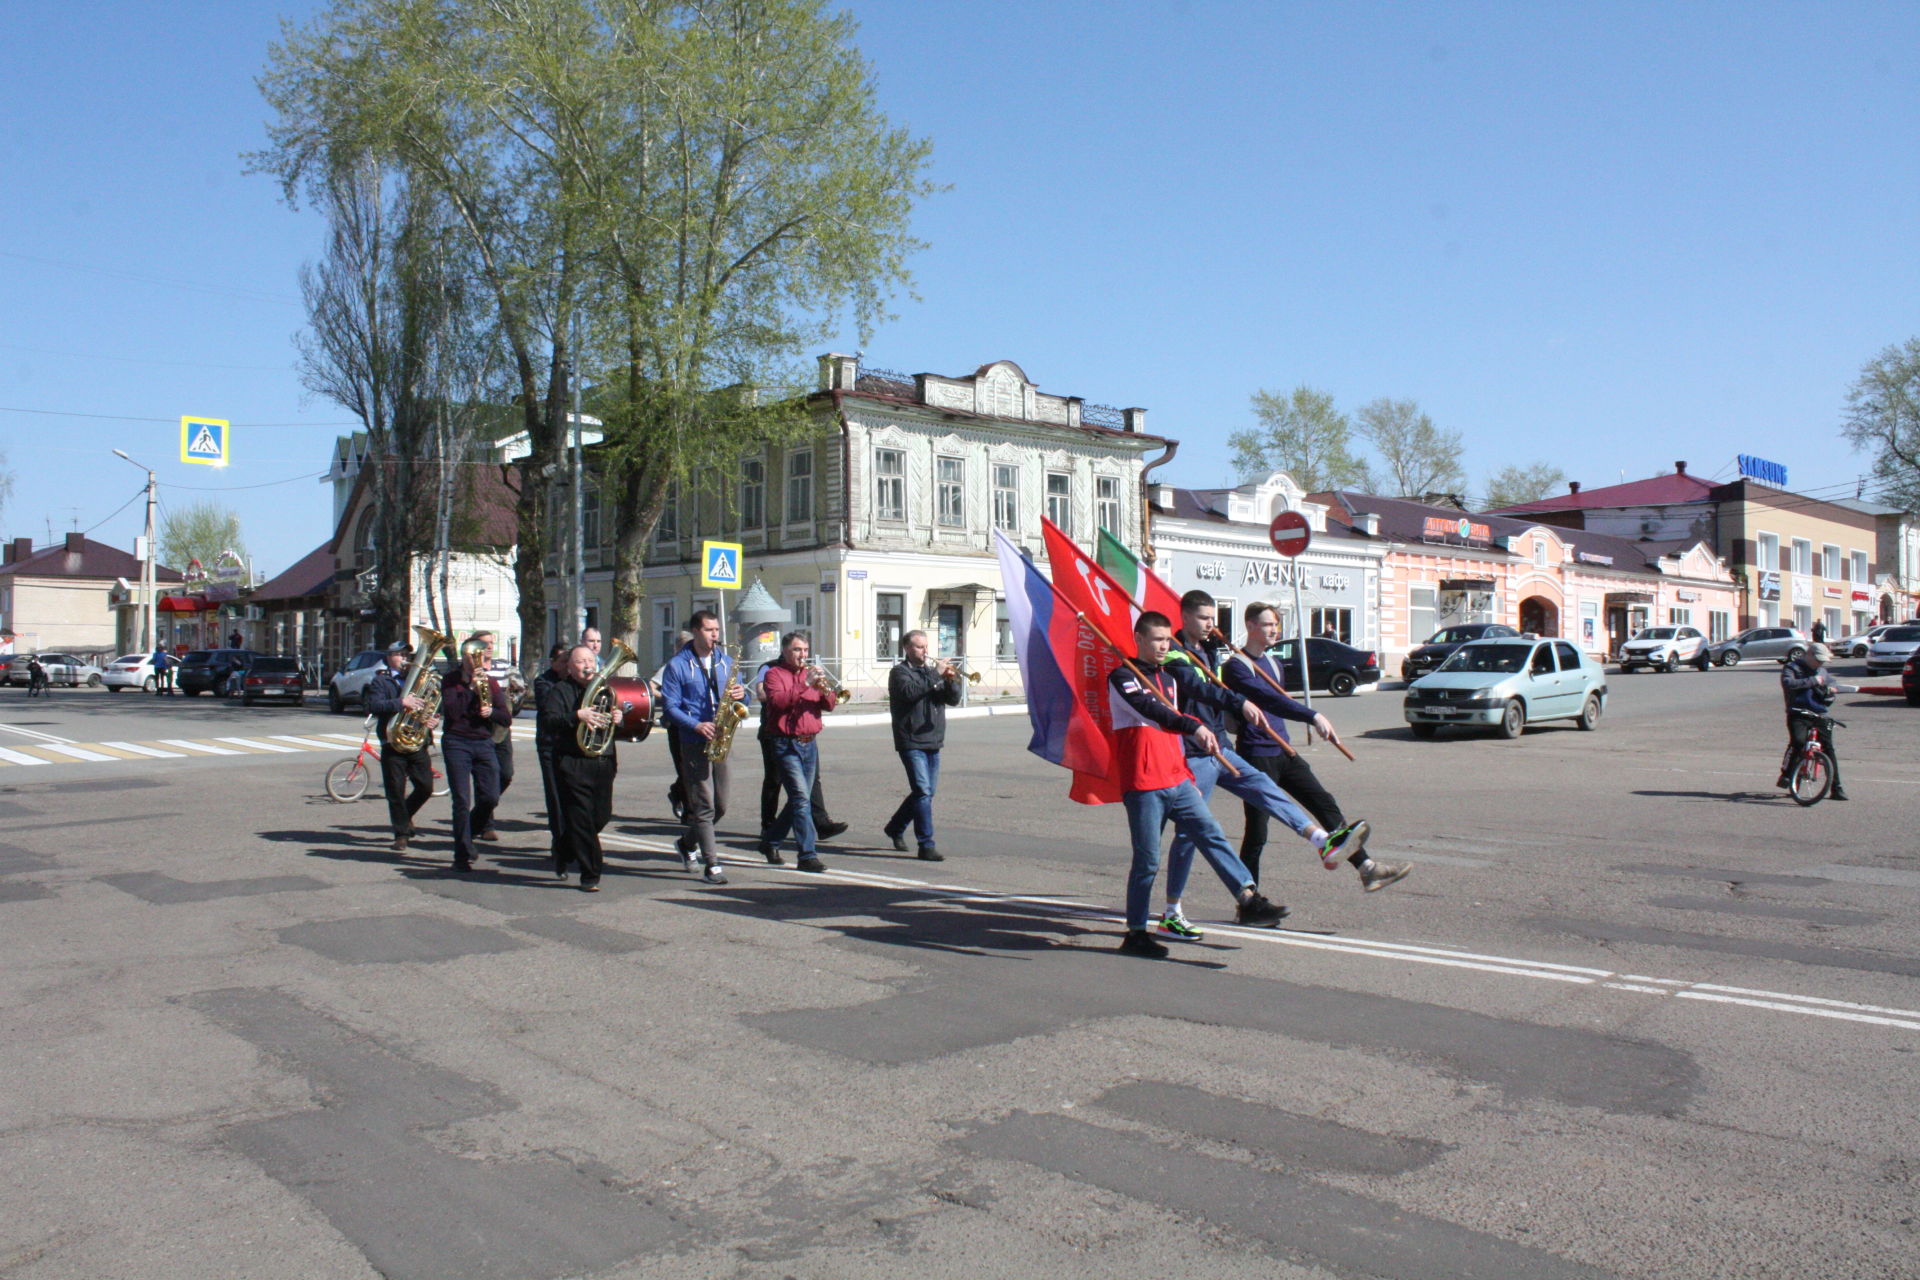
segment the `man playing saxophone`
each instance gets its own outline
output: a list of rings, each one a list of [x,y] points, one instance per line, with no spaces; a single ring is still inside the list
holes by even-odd
[[[475,635],[462,644],[460,660],[442,682],[442,749],[452,805],[455,871],[472,871],[475,831],[489,829],[499,797],[498,761],[492,737],[495,726],[511,726],[511,708],[503,687],[487,674],[488,648],[483,638]]]
[[[685,796],[685,830],[677,842],[683,865],[690,872],[697,849],[707,884],[725,884],[726,878],[717,854],[713,827],[726,813],[730,771],[726,753],[713,746],[737,725],[737,714],[750,704],[748,692],[738,681],[733,658],[721,648],[721,625],[713,611],[699,610],[689,619],[690,641],[666,664],[661,676],[663,711],[669,730],[680,743],[679,772]]]
[[[582,644],[567,653],[567,677],[544,684],[538,713],[537,732],[540,749],[551,756],[562,819],[554,863],[555,876],[564,880],[571,870],[579,870],[581,890],[597,893],[603,868],[600,832],[611,818],[613,785],[617,772],[617,750],[610,741],[604,754],[591,756],[581,745],[582,726],[605,730],[613,717],[589,704],[587,696],[598,666],[598,657],[591,648]]]
[[[809,667],[810,642],[804,633],[796,631],[783,636],[781,660],[767,666],[764,677],[769,755],[788,800],[776,823],[761,832],[761,849],[771,862],[778,862],[778,848],[790,827],[796,846],[799,869],[810,873],[827,870],[818,855],[811,797],[818,769],[816,737],[822,729],[822,715],[835,709],[837,697],[824,672]]]
[[[381,771],[393,836],[391,851],[401,853],[415,834],[414,815],[432,798],[431,729],[439,724],[437,716],[427,721],[428,732],[416,750],[405,751],[388,740],[389,728],[397,715],[421,711],[425,704],[419,696],[405,692],[406,668],[413,651],[405,641],[395,641],[386,649],[385,664],[369,683],[366,696],[367,711],[377,718],[375,735],[380,743]]]

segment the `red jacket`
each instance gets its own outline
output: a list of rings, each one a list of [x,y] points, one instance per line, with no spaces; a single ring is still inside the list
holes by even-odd
[[[1114,760],[1123,792],[1169,789],[1194,779],[1185,759],[1184,737],[1203,726],[1200,720],[1179,710],[1180,692],[1177,682],[1164,670],[1136,661],[1159,695],[1149,690],[1127,665],[1115,669],[1109,677],[1109,707],[1115,734]]]
[[[764,679],[769,732],[775,736],[808,737],[818,734],[822,728],[822,714],[834,709],[836,702],[831,693],[814,687],[809,683],[809,671],[792,669],[782,661],[768,666]]]

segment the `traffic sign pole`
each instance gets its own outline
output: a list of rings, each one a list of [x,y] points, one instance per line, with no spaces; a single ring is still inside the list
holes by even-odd
[[[1308,657],[1308,642],[1300,586],[1300,568],[1298,557],[1307,549],[1311,539],[1311,527],[1304,515],[1296,511],[1283,511],[1274,518],[1269,528],[1270,542],[1278,554],[1293,561],[1293,581],[1295,601],[1296,637],[1299,643],[1302,703],[1311,710],[1310,667]]]

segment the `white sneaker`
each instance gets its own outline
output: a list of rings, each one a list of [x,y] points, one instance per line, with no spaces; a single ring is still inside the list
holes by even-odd
[[[703,880],[708,884],[718,885],[727,883],[726,874],[721,864],[716,861],[705,865],[703,872]]]

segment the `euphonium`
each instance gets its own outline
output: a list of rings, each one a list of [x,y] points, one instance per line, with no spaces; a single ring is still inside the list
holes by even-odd
[[[424,625],[415,625],[416,639],[414,656],[401,689],[402,697],[413,696],[421,700],[420,709],[410,711],[403,708],[390,722],[384,737],[389,747],[403,754],[413,754],[424,747],[431,732],[430,724],[439,714],[441,702],[441,677],[433,665],[434,655],[450,640],[449,636]]]
[[[715,735],[706,745],[706,758],[711,762],[717,763],[725,760],[730,752],[736,729],[750,715],[744,703],[723,693],[721,703],[715,714]],[[728,657],[729,685],[738,677],[730,648],[724,650]]]
[[[583,692],[580,706],[600,712],[605,716],[605,724],[597,727],[583,722],[576,726],[576,740],[583,755],[596,758],[604,756],[611,750],[621,717],[614,705],[614,694],[607,684],[615,670],[636,659],[634,652],[618,638],[612,638],[606,660]]]

